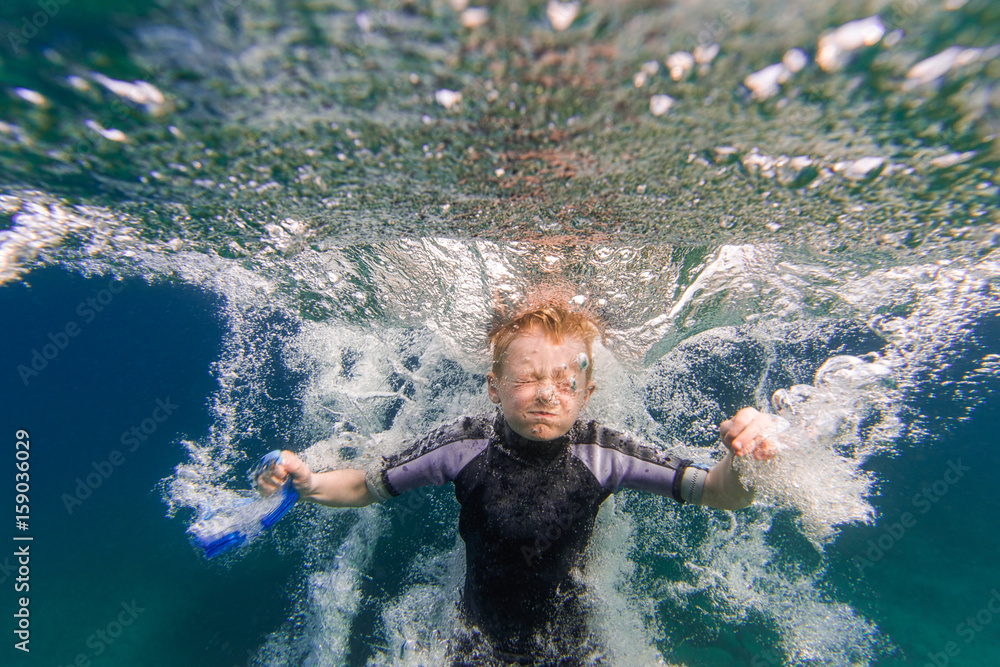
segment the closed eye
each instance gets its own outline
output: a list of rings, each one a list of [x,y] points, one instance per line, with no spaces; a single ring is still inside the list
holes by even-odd
[[[550,386],[554,387],[558,392],[569,394],[576,393],[578,387],[575,376],[568,379],[552,382],[544,380],[515,380],[514,383],[517,388],[522,389],[534,389],[541,390]]]

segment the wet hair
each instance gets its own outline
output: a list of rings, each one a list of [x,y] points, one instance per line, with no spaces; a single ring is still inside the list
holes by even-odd
[[[551,299],[531,302],[510,316],[498,313],[487,339],[492,351],[493,362],[492,371],[497,377],[501,376],[502,363],[508,348],[517,336],[539,332],[543,333],[548,341],[558,345],[568,338],[580,340],[585,344],[588,358],[585,367],[586,380],[590,382],[593,372],[593,343],[603,337],[602,328],[598,319],[581,309],[571,308],[561,300]]]

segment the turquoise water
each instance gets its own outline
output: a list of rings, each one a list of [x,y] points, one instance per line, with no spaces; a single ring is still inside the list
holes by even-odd
[[[746,403],[779,412],[789,421],[783,454],[772,467],[751,471],[762,491],[754,508],[733,515],[623,492],[601,514],[586,578],[598,602],[594,623],[619,665],[994,665],[1000,657],[993,480],[1000,344],[997,185],[1000,8],[992,2],[583,2],[567,29],[555,29],[570,7],[507,1],[469,12],[450,2],[252,1],[68,2],[7,2],[0,10],[0,351],[11,501],[18,429],[30,434],[30,521],[0,554],[30,542],[30,654],[14,648],[19,601],[12,555],[0,556],[0,588],[7,620],[3,665],[440,665],[465,565],[451,488],[361,511],[296,507],[276,529],[229,557],[207,563],[187,539],[188,525],[247,489],[244,472],[262,453],[280,446],[302,451],[316,467],[365,465],[435,425],[485,408],[483,338],[496,303],[515,302],[538,283],[557,283],[602,316],[608,327],[591,414],[704,464],[718,456],[714,424]]]

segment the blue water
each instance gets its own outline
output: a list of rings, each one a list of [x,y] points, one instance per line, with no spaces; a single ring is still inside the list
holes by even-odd
[[[13,445],[14,431],[25,428],[31,436],[31,543],[30,606],[32,630],[30,657],[14,651],[10,643],[4,646],[4,664],[69,665],[80,655],[107,665],[243,664],[258,638],[286,616],[287,590],[296,586],[294,560],[278,558],[271,551],[260,552],[228,570],[206,565],[185,539],[183,523],[166,520],[158,486],[180,459],[179,436],[203,433],[209,425],[206,404],[214,386],[209,365],[217,358],[224,331],[218,320],[218,299],[192,287],[122,280],[120,292],[98,313],[85,303],[108,287],[109,277],[88,279],[53,269],[33,273],[29,285],[6,286],[2,291],[2,310],[15,326],[5,327],[2,342],[4,375],[3,427]],[[80,324],[80,332],[26,387],[14,369],[72,320]],[[154,414],[157,399],[177,407],[144,441],[121,442],[122,435]],[[142,611],[119,637],[106,644],[96,633],[116,620],[125,602]],[[78,494],[78,481],[95,473],[94,462],[111,472]],[[106,467],[115,451],[121,454],[119,466]],[[14,595],[8,595],[3,604],[13,613]],[[81,499],[66,505],[66,495]]]
[[[290,596],[302,586],[303,553],[287,547],[280,556],[272,546],[260,546],[227,566],[205,562],[186,540],[182,518],[167,520],[159,486],[183,457],[177,439],[201,435],[211,426],[207,408],[215,383],[211,371],[225,335],[217,297],[191,286],[126,279],[113,286],[121,291],[93,318],[77,306],[109,286],[107,276],[86,278],[56,269],[36,270],[25,283],[0,289],[0,309],[10,317],[2,335],[3,433],[25,428],[31,436],[31,654],[27,657],[6,646],[4,664],[65,665],[83,655],[97,665],[244,665],[257,649],[263,636],[277,629],[292,611]],[[913,665],[955,641],[961,651],[949,665],[991,665],[1000,657],[1000,616],[973,636],[956,633],[956,625],[988,605],[993,589],[1000,586],[994,560],[1000,541],[992,520],[1000,508],[993,475],[1000,457],[991,445],[999,406],[993,391],[969,419],[893,458],[875,458],[867,465],[883,480],[874,502],[881,518],[875,526],[847,526],[827,551],[827,592],[853,606],[877,624],[886,637],[883,655],[870,664]],[[668,657],[691,664],[783,664],[766,652],[777,636],[765,618],[749,618],[739,631],[688,611],[672,618],[663,641]],[[431,511],[432,503],[417,509],[411,525],[392,523],[392,535],[400,539],[373,563],[363,593],[371,598],[356,618],[349,664],[363,664],[379,641],[376,608],[399,593],[413,550],[433,544],[450,519]],[[80,333],[25,386],[15,369],[71,320],[80,323]],[[122,435],[154,413],[157,399],[176,408],[133,452],[121,442]],[[78,484],[118,451],[121,463],[69,512],[65,499]],[[980,321],[974,345],[956,355],[957,364],[998,348],[996,316]],[[924,397],[911,408],[928,416],[946,415],[953,403],[945,392],[941,398]],[[124,604],[140,612],[119,636],[105,643],[96,632],[112,630]],[[271,397],[294,396],[299,386],[276,367]],[[277,408],[265,430],[267,438],[290,437],[290,423]],[[796,540],[794,528],[779,516],[771,535],[776,541]],[[900,535],[888,529],[906,511],[916,518]],[[799,536],[799,550],[810,560],[811,547]],[[278,531],[296,531],[296,518],[290,518]],[[883,551],[872,551],[871,543],[886,535]],[[433,502],[454,504],[446,489]],[[14,607],[8,582],[6,609]]]
[[[753,509],[730,515],[625,491],[599,516],[588,583],[600,598],[595,621],[622,666],[1000,665],[1000,590],[996,430],[1000,389],[1000,221],[998,213],[1000,4],[984,0],[904,2],[737,0],[583,2],[570,28],[557,31],[546,1],[492,2],[484,26],[456,0],[53,2],[13,0],[0,6],[0,410],[2,497],[13,504],[17,431],[30,433],[30,520],[22,531],[10,509],[0,554],[0,665],[428,666],[451,629],[463,565],[450,487],[360,511],[299,506],[263,537],[228,557],[206,561],[187,537],[198,508],[218,509],[218,494],[248,492],[245,472],[264,452],[285,447],[311,455],[320,467],[366,465],[436,425],[491,406],[484,397],[484,335],[497,305],[515,303],[539,283],[555,283],[605,318],[609,339],[598,357],[594,416],[707,466],[717,454],[716,423],[744,404],[777,410],[790,419],[789,445]],[[30,654],[15,649],[16,581],[14,536],[30,536]],[[863,373],[814,377],[832,355],[848,355]],[[747,77],[775,74],[773,91]]]

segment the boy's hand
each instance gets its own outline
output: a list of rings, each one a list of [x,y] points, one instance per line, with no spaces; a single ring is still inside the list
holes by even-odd
[[[312,490],[312,474],[310,469],[297,455],[290,451],[284,450],[281,454],[280,461],[264,470],[256,479],[257,488],[264,496],[269,496],[278,491],[290,476],[297,491],[301,497],[308,498]]]
[[[752,454],[757,460],[771,460],[778,452],[778,444],[767,438],[774,433],[773,419],[769,416],[749,407],[741,410],[733,417],[720,424],[720,434],[725,445],[735,456],[744,456]]]

